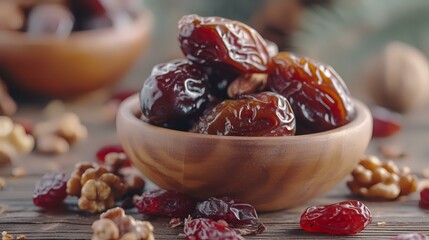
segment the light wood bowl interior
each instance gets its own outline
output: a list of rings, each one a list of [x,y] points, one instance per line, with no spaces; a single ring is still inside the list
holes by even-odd
[[[146,46],[151,36],[153,22],[151,12],[147,11],[142,12],[135,22],[129,26],[118,29],[108,28],[91,30],[79,32],[74,32],[68,37],[64,39],[52,37],[29,38],[25,33],[9,31],[0,31],[0,71],[9,83],[18,88],[39,95],[64,98],[74,97],[90,92],[118,81],[129,69]]]
[[[329,190],[351,173],[366,149],[371,137],[372,127],[372,117],[366,106],[359,101],[355,101],[357,114],[354,120],[346,125],[336,129],[320,133],[297,136],[273,137],[246,137],[218,136],[184,132],[161,128],[149,124],[142,121],[136,116],[139,111],[139,97],[135,95],[124,101],[120,107],[117,117],[117,130],[119,138],[126,152],[130,157],[134,165],[146,176],[162,188],[180,191],[198,198],[206,198],[212,196],[228,196],[241,199],[252,204],[260,211],[272,211],[292,207],[300,204]]]

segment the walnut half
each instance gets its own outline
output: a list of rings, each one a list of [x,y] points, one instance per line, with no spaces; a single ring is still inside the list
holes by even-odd
[[[154,240],[153,230],[154,229],[151,223],[146,221],[139,221],[130,216],[127,216],[122,208],[113,208],[100,215],[100,220],[95,221],[92,226],[93,232],[92,240]]]
[[[352,180],[347,182],[349,189],[355,194],[369,199],[384,200],[394,200],[401,196],[405,196],[416,191],[418,181],[416,176],[410,174],[410,170],[407,166],[400,169],[393,161],[381,162],[376,156],[367,156],[362,159],[357,167],[352,171]]]

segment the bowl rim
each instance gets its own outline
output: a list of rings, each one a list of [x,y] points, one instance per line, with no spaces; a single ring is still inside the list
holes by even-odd
[[[138,12],[133,22],[127,26],[119,28],[110,27],[71,32],[67,37],[56,37],[48,36],[28,37],[25,32],[9,30],[0,30],[0,34],[4,37],[12,38],[16,41],[20,41],[38,45],[46,45],[71,41],[78,41],[96,36],[100,37],[102,34],[106,37],[112,34],[118,34],[123,31],[129,31],[133,29],[142,29],[142,32],[152,24],[153,15],[149,9],[145,8]]]
[[[284,136],[228,136],[204,134],[180,131],[161,127],[150,124],[141,120],[135,116],[136,111],[140,111],[139,103],[140,101],[138,92],[126,99],[121,103],[117,114],[117,118],[122,117],[131,122],[136,125],[165,133],[166,134],[184,137],[190,137],[198,139],[214,139],[236,141],[255,141],[260,140],[264,141],[295,140],[303,141],[312,140],[325,140],[329,137],[332,137],[338,135],[343,135],[346,131],[350,131],[353,129],[358,129],[368,121],[372,119],[371,114],[367,106],[359,100],[352,98],[355,105],[356,115],[352,121],[340,127],[322,132],[302,135]]]

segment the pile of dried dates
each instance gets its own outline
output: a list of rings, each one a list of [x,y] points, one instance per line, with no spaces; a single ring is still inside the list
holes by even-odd
[[[8,30],[23,31],[33,37],[46,36],[66,37],[73,31],[78,31],[102,28],[111,27],[120,27],[125,26],[131,23],[136,19],[142,8],[142,0],[4,0],[0,2],[0,30]]]
[[[167,128],[206,134],[233,136],[279,136],[314,133],[329,130],[346,124],[354,118],[355,110],[349,91],[341,78],[331,67],[305,57],[300,57],[288,52],[278,52],[275,44],[265,40],[252,28],[240,22],[217,17],[203,17],[195,15],[186,15],[178,22],[180,46],[186,58],[174,60],[155,66],[145,82],[140,95],[142,118],[151,124]]]

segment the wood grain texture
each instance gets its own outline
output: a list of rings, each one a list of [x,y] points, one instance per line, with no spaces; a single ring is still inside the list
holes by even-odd
[[[117,119],[118,136],[135,166],[139,169],[150,179],[163,188],[181,191],[198,198],[206,198],[212,196],[230,196],[253,204],[258,211],[271,211],[292,207],[321,194],[325,193],[350,173],[357,164],[360,158],[364,153],[370,139],[372,128],[371,116],[368,109],[360,103],[356,101],[357,116],[353,121],[342,127],[321,133],[308,135],[276,137],[252,137],[220,136],[183,132],[160,128],[141,121],[132,114],[139,106],[137,94],[123,103],[120,108]]]
[[[8,186],[0,192],[0,231],[7,231],[13,234],[25,234],[30,239],[91,239],[91,224],[98,216],[79,212],[76,206],[76,198],[67,198],[67,206],[59,212],[55,213],[43,212],[32,204],[31,200],[34,184],[45,171],[70,171],[74,163],[82,160],[93,161],[95,152],[103,145],[118,142],[113,123],[103,124],[87,123],[89,130],[90,138],[72,148],[71,152],[65,155],[57,157],[48,157],[36,154],[32,154],[20,160],[30,173],[26,176],[18,179],[9,177],[10,168],[0,168],[0,176],[6,177]],[[307,206],[319,204],[327,204],[353,198],[346,187],[344,182],[340,182],[333,190],[322,196],[303,203],[299,206],[291,209],[269,213],[260,214],[261,221],[267,225],[267,231],[261,235],[245,237],[248,239],[390,239],[394,236],[402,233],[417,232],[429,234],[429,213],[418,208],[418,196],[417,192],[406,198],[391,202],[373,202],[365,201],[365,203],[372,211],[374,218],[373,222],[362,232],[353,236],[336,236],[309,234],[299,229],[299,219],[301,214]],[[408,153],[406,157],[395,161],[400,165],[409,165],[417,175],[424,168],[429,166],[427,161],[429,154],[428,146],[429,138],[429,107],[423,111],[411,113],[404,118],[402,132],[393,137],[384,139],[376,139],[371,142],[367,152],[379,155],[378,146],[385,144],[398,144],[404,147]],[[149,219],[155,226],[156,239],[184,239],[177,236],[182,229],[171,229],[167,227],[168,219],[152,219],[137,213],[136,208],[126,211],[138,219]],[[40,118],[40,111],[36,108],[22,109],[21,114],[34,119]],[[377,222],[386,222],[385,226],[378,226]]]

